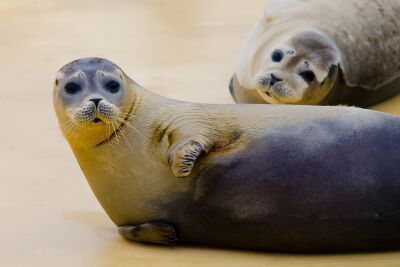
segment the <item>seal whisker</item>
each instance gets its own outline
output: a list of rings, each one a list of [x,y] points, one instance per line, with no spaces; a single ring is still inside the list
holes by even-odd
[[[126,137],[125,133],[124,135],[125,128],[124,130],[122,126],[121,126],[122,124],[119,125],[119,126],[114,122],[112,122],[116,124],[117,129],[119,129],[119,131],[124,139],[125,139],[126,143],[128,143],[129,146],[132,147],[131,143],[130,143]]]
[[[138,120],[142,120],[143,122],[143,118],[141,118],[135,115],[135,114],[123,112],[121,111],[117,112],[120,114],[118,115],[131,116],[138,119]]]
[[[72,121],[67,121],[61,124],[62,127],[67,129],[71,127],[75,127],[76,126],[74,122]]]
[[[112,135],[109,137],[109,141],[110,140],[112,136],[115,136],[115,138],[118,145],[119,143],[118,135],[116,133],[117,129],[116,131],[116,128],[115,128],[113,123],[111,123],[112,129],[113,127],[114,135]]]
[[[65,134],[67,138],[75,138],[75,133],[74,135],[75,130],[74,126],[69,126],[71,127],[65,128]]]
[[[143,136],[137,128],[129,121],[124,120],[118,117],[117,116],[117,120],[121,122],[121,126],[123,124],[137,132],[139,135],[143,137]]]
[[[111,133],[111,126],[109,122],[108,127],[108,134],[107,134],[110,139]]]
[[[67,136],[70,136],[72,132],[76,130],[79,126],[77,125],[76,124],[74,121],[69,120],[61,124],[62,128],[64,128],[65,131]]]
[[[73,131],[71,131],[71,133],[74,132],[72,142],[72,146],[75,146],[76,145],[76,141],[81,129],[80,127],[77,129],[73,129]]]

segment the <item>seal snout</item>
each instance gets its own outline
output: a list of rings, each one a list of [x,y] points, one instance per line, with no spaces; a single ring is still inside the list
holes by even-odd
[[[282,79],[278,77],[271,73],[269,76],[268,80],[267,78],[268,84],[266,84],[266,85],[268,89],[265,93],[270,97],[271,97],[271,95],[270,91],[272,91],[275,84],[282,81]]]
[[[282,79],[271,73],[271,74],[268,75],[263,77],[259,80],[259,83],[263,88],[264,93],[270,97],[272,97],[272,95],[271,94],[274,88],[274,84],[275,86],[277,83],[282,81]]]
[[[271,74],[265,76],[260,78],[259,83],[261,85],[266,88],[267,88],[271,89],[275,84],[282,81],[282,79],[271,73]]]
[[[116,106],[105,99],[98,97],[92,97],[82,103],[81,107],[77,108],[73,114],[74,120],[81,124],[89,122],[97,123],[101,122],[108,123],[114,123],[117,119],[119,114],[119,110]]]
[[[273,74],[270,74],[269,82],[269,86],[271,87],[273,86],[278,82],[282,81],[283,80],[277,77]]]
[[[103,98],[91,98],[93,99],[89,99],[89,101],[93,102],[95,106],[96,109],[98,109],[99,104],[102,99]],[[92,121],[95,123],[101,122],[102,120],[96,116]]]
[[[98,108],[98,106],[100,102],[102,99],[103,98],[93,98],[88,101],[90,101],[94,103],[96,108]]]

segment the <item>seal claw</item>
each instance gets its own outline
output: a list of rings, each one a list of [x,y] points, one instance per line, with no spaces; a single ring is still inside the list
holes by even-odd
[[[203,151],[203,147],[200,143],[196,141],[191,140],[180,145],[176,148],[175,152],[172,157],[171,163],[170,164],[173,172],[176,177],[185,177],[189,175],[194,166],[196,159],[201,155]]]

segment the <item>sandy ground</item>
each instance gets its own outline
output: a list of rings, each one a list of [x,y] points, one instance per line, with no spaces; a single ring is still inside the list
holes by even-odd
[[[251,266],[338,266],[342,265],[355,266],[400,265],[400,252],[339,255],[290,255],[188,247],[167,248],[142,245],[128,242],[119,237],[115,228],[97,202],[66,143],[60,133],[52,105],[52,87],[55,73],[60,66],[74,59],[89,56],[98,56],[110,59],[118,64],[136,81],[159,94],[179,99],[199,102],[232,103],[227,88],[237,54],[248,29],[261,15],[265,0],[161,0],[71,1],[51,0],[11,1],[1,0],[0,5],[0,141],[0,266]],[[379,110],[400,114],[400,96],[379,106]]]

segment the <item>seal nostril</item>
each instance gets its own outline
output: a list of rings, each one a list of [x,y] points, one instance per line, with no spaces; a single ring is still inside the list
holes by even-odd
[[[95,98],[91,99],[88,101],[92,101],[95,105],[97,109],[99,102],[103,99],[99,98]]]
[[[272,74],[270,76],[270,86],[272,86],[276,83],[280,81],[281,81],[283,80],[279,78]]]

